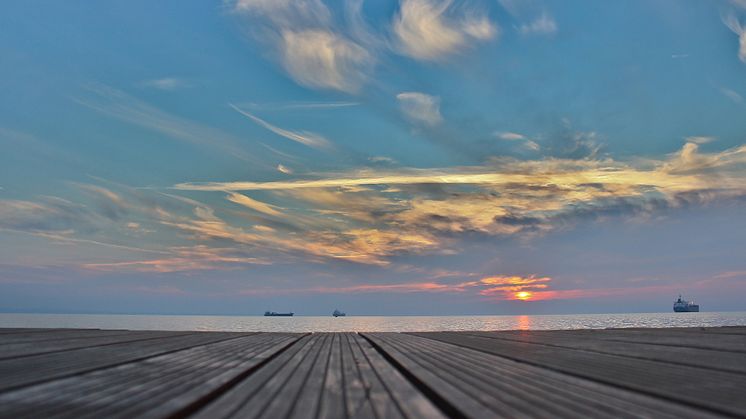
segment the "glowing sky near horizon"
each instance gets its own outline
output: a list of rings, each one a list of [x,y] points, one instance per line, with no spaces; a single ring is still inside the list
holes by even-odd
[[[742,0],[635,0],[621,3],[572,0],[401,0],[397,1],[245,0],[94,3],[82,1],[54,2],[6,1],[0,9],[0,311],[258,314],[270,310],[323,315],[337,307],[351,314],[500,314],[626,311],[668,311],[678,293],[696,299],[706,311],[745,309],[746,283],[746,6]]]

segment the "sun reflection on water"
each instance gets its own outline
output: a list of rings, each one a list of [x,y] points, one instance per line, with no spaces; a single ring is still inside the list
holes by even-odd
[[[529,330],[533,327],[531,327],[532,322],[531,321],[531,317],[526,315],[522,315],[517,317],[517,329],[520,330]]]

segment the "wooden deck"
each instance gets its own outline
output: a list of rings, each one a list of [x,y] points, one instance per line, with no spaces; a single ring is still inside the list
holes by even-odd
[[[746,327],[717,328],[625,329],[604,330],[394,333],[316,333],[312,334],[45,329],[0,329],[0,418],[108,418],[112,417],[289,418],[588,417],[669,417],[674,418],[746,417]]]

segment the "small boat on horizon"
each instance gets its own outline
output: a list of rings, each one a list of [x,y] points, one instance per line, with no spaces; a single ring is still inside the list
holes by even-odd
[[[272,316],[287,317],[291,317],[295,314],[292,312],[283,313],[271,311],[265,311],[264,316]]]
[[[699,305],[692,301],[688,301],[682,299],[680,294],[678,298],[674,303],[673,308],[674,312],[699,312]]]
[[[340,311],[336,309],[335,309],[332,315],[335,317],[342,317],[346,316],[346,313]]]

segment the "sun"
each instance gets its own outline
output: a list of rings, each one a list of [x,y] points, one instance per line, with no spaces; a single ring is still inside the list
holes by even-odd
[[[516,299],[524,301],[529,300],[532,296],[533,295],[531,292],[523,291],[519,291],[521,292],[516,292],[514,296],[515,296]]]

